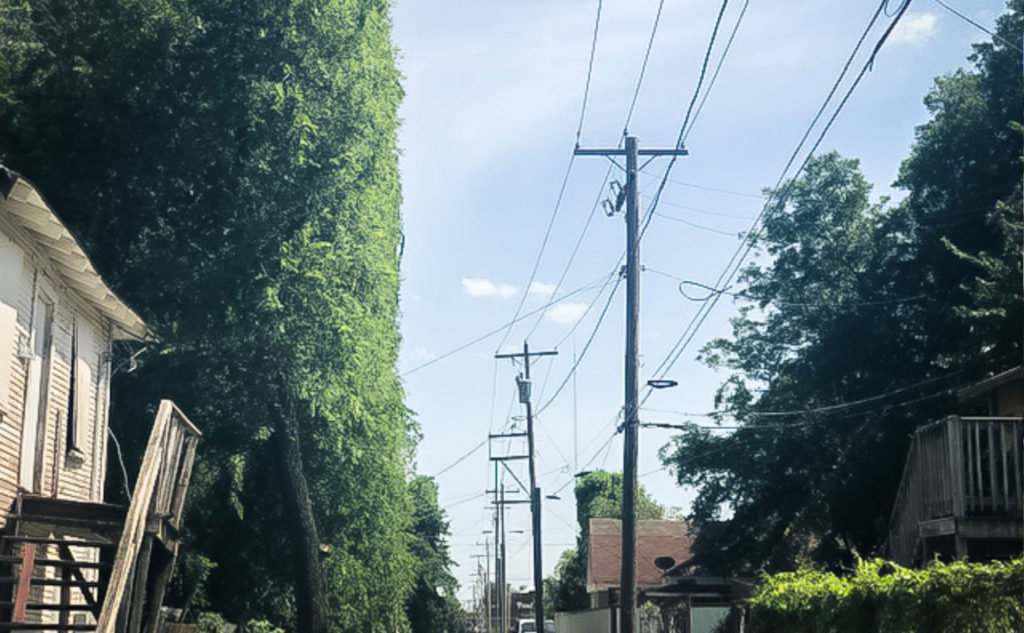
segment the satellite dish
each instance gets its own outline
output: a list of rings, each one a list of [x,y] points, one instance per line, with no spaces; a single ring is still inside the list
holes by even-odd
[[[655,567],[662,571],[667,571],[673,567],[674,567],[676,563],[674,558],[670,556],[660,556],[654,559],[654,563]]]

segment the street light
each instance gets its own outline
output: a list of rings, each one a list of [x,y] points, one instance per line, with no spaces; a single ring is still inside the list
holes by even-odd
[[[652,379],[647,381],[647,385],[653,389],[663,389],[670,388],[678,386],[678,381],[670,379]]]

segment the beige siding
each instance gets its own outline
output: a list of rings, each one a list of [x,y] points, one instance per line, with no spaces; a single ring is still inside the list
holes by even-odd
[[[22,438],[25,411],[26,365],[17,353],[30,341],[33,300],[40,288],[46,288],[55,300],[51,362],[41,465],[41,493],[76,500],[101,500],[105,461],[106,420],[109,382],[109,324],[58,282],[59,278],[21,235],[0,222],[0,380],[4,386],[0,390],[0,514],[10,507],[18,489]],[[78,406],[75,458],[69,459],[67,430],[73,327],[77,327],[79,344],[75,399]]]

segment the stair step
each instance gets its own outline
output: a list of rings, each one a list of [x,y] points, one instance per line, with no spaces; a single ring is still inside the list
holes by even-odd
[[[96,631],[96,624],[65,624],[63,625],[51,623],[49,624],[43,623],[11,622],[0,622],[0,631]]]
[[[76,604],[64,605],[44,603],[27,603],[25,607],[27,610],[48,611],[91,611],[93,608],[85,604]],[[0,608],[13,608],[14,602],[0,602]]]
[[[37,586],[77,587],[97,587],[101,584],[97,581],[92,581],[82,582],[72,579],[65,580],[55,579],[31,578],[31,584]],[[18,584],[19,578],[15,576],[8,576],[6,577],[0,577],[0,585],[9,584]]]
[[[38,558],[34,560],[34,566],[40,566],[66,568],[95,569],[102,569],[112,567],[112,563],[104,562],[75,561],[70,561],[58,559],[48,559]],[[20,556],[0,556],[0,563],[14,563],[19,564],[23,561]]]
[[[71,540],[11,535],[3,535],[1,538],[5,541],[21,543],[30,543],[44,545],[66,545],[74,547],[91,547],[95,548],[112,547],[116,547],[116,543],[106,542],[108,541]]]

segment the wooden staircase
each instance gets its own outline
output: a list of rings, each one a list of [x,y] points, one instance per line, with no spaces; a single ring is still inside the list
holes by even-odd
[[[74,501],[19,494],[0,539],[0,631],[99,631],[105,633],[156,633],[160,626],[160,608],[178,550],[184,504],[200,432],[170,400],[161,401],[129,507]]]

